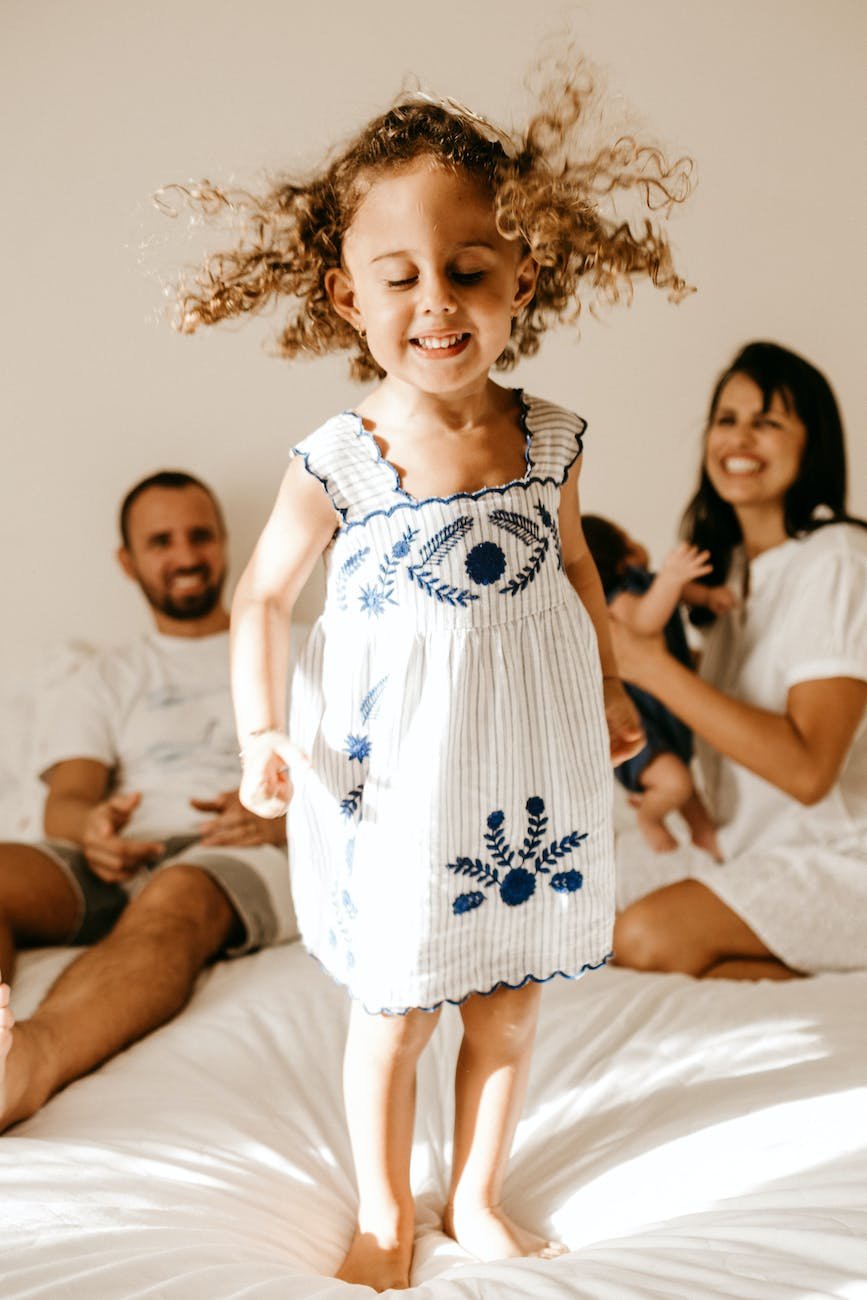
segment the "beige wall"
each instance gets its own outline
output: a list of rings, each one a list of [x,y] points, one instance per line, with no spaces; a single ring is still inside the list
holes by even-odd
[[[514,0],[302,4],[274,0],[3,0],[0,12],[3,206],[2,272],[3,452],[0,517],[4,619],[0,672],[25,670],[39,644],[66,635],[111,640],[147,624],[141,603],[115,570],[115,504],[132,480],[163,465],[191,467],[222,494],[233,530],[236,575],[270,504],[290,444],[357,395],[338,360],[288,366],[265,355],[263,324],[180,339],[162,321],[158,272],[192,256],[186,230],[153,214],[147,196],[164,182],[206,176],[252,183],[263,168],[317,160],[324,148],[387,103],[408,73],[496,118],[521,120],[523,77],[543,35],[571,26],[581,43],[663,141],[699,161],[700,188],[670,226],[680,261],[701,292],[677,309],[649,290],[640,290],[633,307],[584,326],[582,340],[553,335],[516,381],[582,412],[589,420],[584,507],[610,513],[662,554],[695,475],[700,430],[711,380],[736,348],[752,336],[776,339],[805,353],[830,375],[847,416],[855,506],[867,514],[864,441],[863,276],[863,50],[867,10],[860,0],[592,0],[579,6]]]

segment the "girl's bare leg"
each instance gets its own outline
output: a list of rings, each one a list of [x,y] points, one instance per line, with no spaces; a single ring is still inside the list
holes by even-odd
[[[516,990],[502,989],[488,995],[471,996],[461,1007],[464,1035],[456,1069],[456,1108],[452,1183],[444,1215],[444,1230],[473,1255],[485,1260],[532,1255],[562,1254],[566,1248],[543,1239],[513,1223],[502,1210],[501,1197],[508,1159],[526,1091],[541,990],[535,982]]]
[[[692,777],[685,763],[672,753],[659,753],[644,768],[640,779],[643,792],[637,808],[637,821],[644,838],[655,852],[665,852],[674,850],[678,843],[664,824],[664,819],[667,814],[683,807],[694,793]]]
[[[344,1099],[359,1192],[358,1221],[353,1241],[337,1275],[343,1281],[366,1285],[377,1291],[408,1288],[413,1247],[414,1211],[410,1183],[410,1162],[414,1124],[416,1064],[438,1021],[439,1013],[416,1010],[397,1016],[370,1015],[356,1001],[352,1007],[344,1064]]]

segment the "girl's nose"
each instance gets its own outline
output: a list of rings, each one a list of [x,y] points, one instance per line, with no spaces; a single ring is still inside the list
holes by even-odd
[[[456,309],[454,288],[447,275],[436,273],[431,273],[423,280],[423,310],[432,314],[438,314],[453,313]]]

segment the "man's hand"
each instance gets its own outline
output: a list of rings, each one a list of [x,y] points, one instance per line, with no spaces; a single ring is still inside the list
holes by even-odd
[[[238,790],[224,791],[211,799],[190,799],[191,805],[199,811],[216,814],[200,826],[201,844],[208,846],[224,845],[251,846],[265,844],[285,844],[285,823],[281,820],[273,820],[259,817],[241,805]]]
[[[139,791],[122,795],[116,795],[95,805],[86,815],[82,840],[82,849],[90,867],[97,876],[108,883],[121,883],[135,874],[140,867],[158,858],[163,851],[163,843],[122,838],[121,833],[141,799]]]

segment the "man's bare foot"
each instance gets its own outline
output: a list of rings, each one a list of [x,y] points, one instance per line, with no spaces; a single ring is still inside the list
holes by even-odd
[[[445,1207],[443,1218],[444,1231],[468,1252],[486,1263],[504,1258],[535,1257],[550,1259],[568,1253],[568,1247],[562,1243],[548,1240],[517,1225],[497,1206],[477,1206],[458,1209],[451,1203]]]
[[[14,1032],[15,1018],[10,1005],[11,990],[7,984],[0,984],[0,1132],[35,1113],[47,1099],[48,1093],[34,1082],[35,1071],[31,1067],[35,1060],[30,1051],[31,1041],[24,1025]]]
[[[641,808],[637,814],[637,820],[640,830],[649,846],[656,852],[661,853],[673,851],[677,848],[677,840],[668,830],[663,822],[642,814]]]
[[[409,1287],[413,1247],[413,1229],[395,1234],[381,1234],[370,1231],[363,1231],[358,1227],[348,1252],[336,1276],[340,1280],[368,1286],[379,1292],[390,1289],[405,1289]]]

